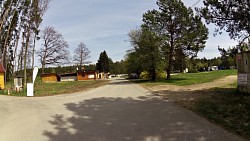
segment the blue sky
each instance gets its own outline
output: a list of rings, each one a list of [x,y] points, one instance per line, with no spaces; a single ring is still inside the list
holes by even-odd
[[[73,56],[73,52],[74,50],[80,42],[84,42],[91,52],[89,61],[96,63],[101,52],[105,50],[110,58],[114,61],[118,61],[123,60],[127,50],[131,48],[127,35],[129,31],[138,27],[142,24],[142,15],[149,10],[157,9],[156,0],[86,0],[52,0],[52,1],[48,10],[43,18],[42,29],[47,26],[53,26],[57,31],[61,33],[70,46],[71,56]],[[213,34],[215,28],[213,25],[209,25],[210,34],[204,51],[198,54],[199,57],[213,58],[219,56],[217,48],[219,46],[227,48],[227,47],[236,45],[236,41],[230,40],[227,33],[214,37]],[[197,2],[193,0],[182,0],[186,6],[191,6]],[[195,6],[202,6],[202,2],[200,2]],[[41,44],[37,44],[38,48]]]

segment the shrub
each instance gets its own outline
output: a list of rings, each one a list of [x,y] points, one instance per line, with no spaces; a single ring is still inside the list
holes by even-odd
[[[139,77],[139,78],[144,79],[149,79],[150,77],[148,72],[147,71],[143,71],[143,73],[142,71]]]
[[[156,78],[159,79],[166,79],[166,72],[164,71],[157,71]]]

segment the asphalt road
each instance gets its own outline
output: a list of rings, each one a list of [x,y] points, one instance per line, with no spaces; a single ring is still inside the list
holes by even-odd
[[[108,85],[86,92],[68,95],[55,96],[36,98],[25,98],[4,96],[0,96],[0,141],[241,141],[242,139],[230,133],[189,111],[170,102],[162,100],[156,97],[151,96],[150,92],[135,84],[129,83],[128,81],[116,79]]]

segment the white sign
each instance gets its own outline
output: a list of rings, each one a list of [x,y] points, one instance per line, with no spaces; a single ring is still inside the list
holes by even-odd
[[[38,67],[34,67],[33,72],[33,82],[34,84],[38,71]]]
[[[248,84],[247,79],[247,74],[238,74],[238,85],[247,85]]]
[[[34,96],[33,89],[33,83],[27,83],[27,96],[29,97],[33,97]]]

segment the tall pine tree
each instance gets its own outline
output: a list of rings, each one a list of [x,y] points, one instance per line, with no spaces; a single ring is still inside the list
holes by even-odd
[[[110,70],[109,58],[106,52],[107,51],[102,51],[104,52],[101,52],[100,56],[96,65],[96,69],[100,72],[108,73]]]

